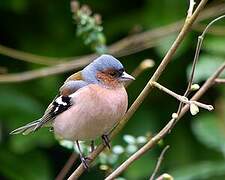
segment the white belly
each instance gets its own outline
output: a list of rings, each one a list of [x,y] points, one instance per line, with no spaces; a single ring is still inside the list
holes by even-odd
[[[122,117],[125,113],[127,109],[127,94],[125,88],[112,89],[108,89],[100,87],[96,85],[89,85],[89,86],[82,88],[72,95],[73,96],[74,104],[70,109],[66,111],[61,114],[55,119],[53,124],[55,135],[60,137],[64,139],[73,140],[71,141],[80,140],[92,140],[104,134],[109,132]]]

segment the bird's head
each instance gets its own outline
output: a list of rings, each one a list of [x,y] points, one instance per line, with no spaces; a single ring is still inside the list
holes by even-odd
[[[104,54],[106,55],[102,55],[96,59],[86,67],[82,70],[82,76],[85,81],[89,83],[95,83],[102,84],[106,86],[116,86],[122,84],[127,81],[133,80],[136,79],[132,76],[126,73],[123,66],[120,62],[120,61],[113,57],[113,56]]]

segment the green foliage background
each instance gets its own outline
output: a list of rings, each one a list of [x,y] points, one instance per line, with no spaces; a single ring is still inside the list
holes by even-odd
[[[0,179],[33,179],[54,179],[72,152],[59,145],[52,134],[45,129],[29,136],[10,136],[9,132],[17,127],[40,117],[51,100],[55,96],[58,89],[71,72],[21,83],[9,84],[0,84]],[[201,100],[216,107],[215,112],[209,113],[202,110],[197,116],[193,117],[188,113],[172,132],[164,139],[163,144],[158,146],[149,152],[125,171],[123,177],[127,179],[148,179],[152,172],[160,152],[165,144],[170,144],[170,148],[165,157],[160,173],[167,172],[179,180],[216,179],[225,179],[225,163],[224,159],[225,151],[225,100],[224,88],[221,84],[211,89]],[[0,15],[1,19],[0,32],[0,44],[20,50],[45,56],[60,57],[67,57],[84,55],[93,51],[83,43],[83,39],[76,36],[76,27],[73,22],[69,0],[0,0]],[[185,17],[189,1],[171,0],[136,0],[132,1],[111,0],[107,1],[99,0],[79,1],[89,5],[93,11],[102,14],[104,32],[108,45],[130,34],[137,25],[143,31],[171,23]],[[155,90],[144,102],[121,133],[113,140],[112,144],[123,144],[122,134],[128,134],[136,136],[156,133],[164,126],[178,106],[178,102],[173,98]],[[187,84],[187,76],[189,67],[192,61],[199,32],[192,31],[187,37],[172,62],[167,68],[160,80],[162,84],[178,93],[183,93]],[[202,84],[204,80],[214,72],[215,68],[219,66],[225,60],[225,36],[218,36],[208,35],[204,45],[196,73],[195,82]],[[155,48],[146,50],[136,54],[120,58],[129,73],[145,58],[153,58],[157,66],[175,38],[177,33],[166,38]],[[43,67],[44,66],[23,62],[0,55],[0,66],[7,68],[9,73],[26,71]],[[137,79],[128,89],[130,104],[136,98],[156,68],[152,68],[142,74]],[[80,179],[103,179],[104,173],[97,165]],[[224,19],[218,25],[225,27]],[[78,161],[74,166],[78,165]]]

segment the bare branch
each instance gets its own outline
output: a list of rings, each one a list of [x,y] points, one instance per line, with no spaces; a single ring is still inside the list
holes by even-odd
[[[193,62],[190,76],[189,82],[186,90],[183,96],[186,97],[188,96],[191,91],[191,89],[193,82],[195,71],[195,69],[197,62],[198,61],[200,52],[205,35],[208,31],[208,30],[211,26],[212,24],[221,19],[225,17],[225,15],[223,15],[219,17],[210,22],[206,27],[203,32],[198,38],[196,49]],[[182,101],[179,105],[177,112],[177,114],[179,114],[183,106],[183,102]],[[198,111],[198,110],[193,113],[192,108],[190,109],[192,114],[195,115]],[[211,109],[213,109],[213,107],[208,107]],[[191,107],[195,107],[193,105],[193,103]]]
[[[62,169],[61,170],[55,179],[56,180],[63,180],[71,168],[74,163],[77,159],[79,157],[77,153],[73,152]]]
[[[156,82],[151,82],[153,86],[157,87],[158,89],[163,91],[172,96],[181,102],[185,104],[193,104],[197,105],[197,106],[205,109],[209,111],[212,111],[214,109],[212,105],[209,105],[195,101],[192,101],[188,100],[188,98],[184,96],[182,96],[170,90]]]
[[[165,37],[171,34],[179,31],[183,24],[183,20],[182,20],[175,23],[141,33],[123,39],[111,45],[108,49],[110,54],[115,55],[113,56],[119,57],[129,55],[155,46]],[[37,70],[33,70],[20,73],[15,73],[4,75],[0,75],[0,83],[10,83],[21,82],[30,80],[42,77],[58,74],[74,70],[82,67],[91,62],[96,55],[97,54],[86,55],[81,57],[75,58],[66,58],[69,62],[64,62],[61,64],[43,68]],[[211,7],[203,11],[199,17],[196,21],[197,22],[207,19],[211,17],[214,17],[219,15],[225,11],[225,4],[221,2],[221,4]],[[65,58],[58,60],[61,62],[65,60]],[[23,60],[29,60],[29,58]],[[8,54],[3,54],[6,55]],[[33,55],[36,56],[38,55]]]
[[[188,11],[187,18],[190,18],[191,17],[193,12],[194,6],[196,4],[194,0],[189,0],[189,7]]]
[[[209,30],[208,28],[208,34],[211,34],[217,36],[223,36],[225,35],[224,26],[220,25],[222,26],[217,26],[216,25],[212,26]],[[204,32],[202,31],[204,30],[206,26],[203,24],[198,23],[193,26],[193,30],[200,32]]]
[[[113,172],[113,173],[109,175],[106,179],[109,180],[113,179],[119,175],[126,169],[127,169],[129,165],[131,165],[134,161],[138,159],[143,155],[149,150],[151,149],[162,139],[171,131],[174,126],[174,122],[178,122],[188,110],[189,109],[189,105],[185,105],[182,109],[176,121],[175,120],[174,118],[171,119],[163,129],[150,140],[141,148],[135,153],[131,156],[114,171]],[[200,89],[200,90],[196,92],[196,94],[190,99],[193,101],[195,101],[199,99],[208,89],[214,85],[214,81],[220,74],[225,68],[225,63],[221,65],[221,66],[204,84]]]
[[[184,25],[181,30],[178,36],[167,53],[163,59],[161,63],[147,84],[138,97],[131,106],[123,118],[119,123],[117,127],[114,129],[110,135],[110,139],[118,133],[124,126],[128,121],[132,115],[133,115],[144,100],[147,95],[151,92],[152,88],[151,82],[156,81],[157,81],[165,69],[167,65],[171,60],[177,49],[186,35],[190,30],[192,25],[198,16],[201,10],[203,9],[207,2],[207,0],[202,0],[197,7],[195,11],[191,17],[187,20],[186,20]],[[84,172],[84,168],[82,164],[80,164],[78,168],[73,172],[69,178],[69,180],[76,179]],[[104,146],[103,145],[99,145],[94,152],[90,154],[90,157],[93,161],[104,148]],[[120,168],[119,170],[114,171],[112,176],[110,175],[112,177],[116,177],[122,172]],[[126,166],[121,169],[126,169],[127,166]],[[108,178],[111,179],[113,178]]]
[[[223,15],[222,15],[210,22],[205,29],[201,35],[204,39],[205,35],[208,31],[208,30],[214,23],[223,18],[225,18],[225,14]]]
[[[150,180],[154,180],[155,177],[157,172],[158,172],[159,169],[163,160],[164,156],[166,152],[169,148],[171,146],[167,145],[163,150],[160,155],[157,162],[156,166],[150,178]]]
[[[57,64],[62,63],[62,59],[61,61],[60,58],[47,57],[38,55],[36,55],[29,53],[21,51],[16,50],[2,45],[0,45],[0,54],[16,59],[24,61],[38,64],[47,65],[53,65]]]
[[[44,77],[51,75],[62,73],[69,71],[71,71],[77,68],[84,66],[92,61],[96,56],[96,55],[92,54],[94,55],[84,56],[78,60],[74,61],[65,62],[65,63],[54,66],[42,68],[37,70],[33,70],[20,73],[6,74],[0,75],[0,83],[8,83],[17,82],[21,82],[37,78]]]
[[[225,84],[225,79],[217,78],[216,80],[215,78],[215,83],[220,84]]]
[[[154,60],[150,59],[146,59],[142,61],[136,69],[132,72],[132,76],[136,77],[140,75],[140,73],[141,73],[145,70],[153,67],[155,64]]]

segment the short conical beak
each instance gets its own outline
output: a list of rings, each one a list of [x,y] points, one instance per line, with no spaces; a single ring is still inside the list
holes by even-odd
[[[126,81],[135,80],[135,78],[127,73],[125,72],[124,71],[120,78],[121,81]]]

